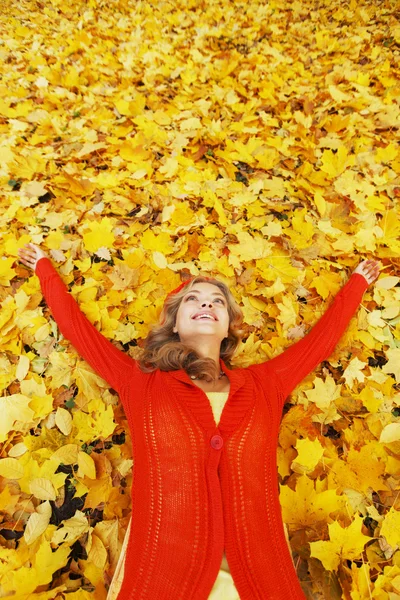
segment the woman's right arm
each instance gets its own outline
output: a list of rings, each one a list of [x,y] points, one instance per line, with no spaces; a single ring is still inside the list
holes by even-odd
[[[78,352],[109,385],[118,392],[127,381],[129,372],[138,370],[137,362],[128,355],[118,349],[107,339],[102,335],[83,313],[48,257],[37,246],[30,244],[31,249],[18,254],[26,259],[21,262],[34,269],[39,278],[42,291],[48,306],[63,336],[71,342]]]

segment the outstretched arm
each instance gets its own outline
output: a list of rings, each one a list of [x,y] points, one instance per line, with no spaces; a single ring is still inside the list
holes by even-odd
[[[356,311],[361,301],[363,294],[368,287],[379,275],[379,269],[377,261],[362,261],[354,271],[348,281],[337,294],[326,312],[306,335],[279,355],[265,362],[248,367],[265,378],[276,373],[279,386],[282,403],[299,383],[324,360],[330,356],[347,327],[351,318]]]
[[[32,244],[26,244],[27,248],[22,248],[19,252],[21,262],[35,270],[40,280],[41,288],[46,301],[59,328],[64,337],[69,340],[79,353],[106,382],[118,392],[123,384],[127,382],[127,374],[138,369],[136,361],[118,349],[98,331],[82,312],[77,303],[47,256],[39,247]]]

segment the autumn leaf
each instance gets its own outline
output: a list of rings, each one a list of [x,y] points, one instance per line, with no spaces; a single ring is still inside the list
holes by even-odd
[[[295,491],[286,486],[281,486],[280,493],[280,501],[284,522],[296,527],[297,528],[312,527],[317,521],[330,522],[330,513],[342,510],[346,505],[346,501],[345,497],[337,495],[335,489],[330,489],[318,492],[314,489],[314,482],[305,475],[303,475],[297,479]]]
[[[295,472],[302,473],[306,473],[314,470],[324,453],[324,449],[318,439],[312,441],[308,439],[300,440],[297,440],[295,449],[297,450],[298,454],[292,464],[292,468]]]
[[[388,543],[393,547],[400,546],[400,512],[391,507],[389,511],[385,516],[380,529],[380,535],[385,537]]]
[[[343,373],[343,377],[345,380],[347,385],[351,388],[353,386],[355,379],[359,382],[364,382],[365,376],[363,372],[362,372],[366,364],[361,361],[355,356],[350,362],[346,368]]]
[[[397,381],[400,382],[400,348],[395,348],[393,349],[388,349],[387,352],[388,360],[385,365],[382,366],[382,371],[386,373],[393,373],[395,376]]]
[[[323,410],[329,407],[329,406],[335,399],[340,397],[342,385],[336,385],[332,375],[327,375],[324,382],[320,377],[316,377],[313,382],[314,388],[311,390],[307,390],[304,392],[310,402],[314,402],[317,407]]]
[[[363,550],[365,545],[371,538],[361,533],[361,527],[364,520],[357,514],[351,524],[347,527],[342,527],[338,521],[328,524],[329,534],[329,541],[318,541],[310,543],[311,552],[311,556],[318,558],[326,569],[332,571],[336,570],[341,562],[345,560],[352,560],[358,558]]]

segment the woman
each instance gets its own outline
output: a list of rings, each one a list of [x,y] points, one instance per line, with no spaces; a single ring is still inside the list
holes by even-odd
[[[211,278],[197,277],[181,285],[168,295],[162,311],[162,322],[149,333],[141,360],[137,361],[117,349],[85,317],[46,255],[36,245],[28,244],[19,253],[23,263],[36,271],[47,303],[65,338],[69,339],[79,353],[119,394],[130,428],[135,460],[132,487],[132,517],[118,571],[120,581],[112,593],[119,600],[205,600],[210,597],[225,553],[239,597],[244,599],[297,600],[305,598],[294,569],[284,532],[279,502],[276,468],[277,441],[282,410],[286,397],[319,363],[329,357],[359,305],[365,290],[379,276],[379,265],[375,260],[361,261],[326,312],[306,336],[272,359],[246,368],[230,369],[228,364],[240,339],[241,312],[226,284]],[[209,405],[213,393],[219,393],[220,405]]]

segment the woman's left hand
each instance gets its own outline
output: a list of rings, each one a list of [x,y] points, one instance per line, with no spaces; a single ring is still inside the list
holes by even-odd
[[[380,265],[379,261],[368,259],[370,260],[365,260],[360,263],[352,273],[358,273],[362,275],[367,280],[368,284],[372,283],[378,278],[380,270],[379,269],[379,265]]]
[[[22,248],[18,249],[18,255],[19,259],[24,265],[29,267],[35,271],[38,261],[42,258],[49,258],[47,254],[37,245],[32,243],[27,243]]]

